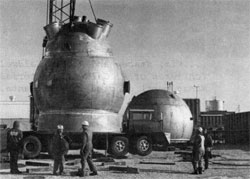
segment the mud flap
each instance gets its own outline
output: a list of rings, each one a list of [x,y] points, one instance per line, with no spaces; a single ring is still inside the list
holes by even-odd
[[[165,138],[168,144],[172,143],[171,142],[171,133],[168,133],[164,132]]]

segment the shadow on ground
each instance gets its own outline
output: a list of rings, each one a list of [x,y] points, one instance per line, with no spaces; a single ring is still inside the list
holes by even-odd
[[[98,152],[94,151],[92,155],[93,160],[94,159],[105,158],[105,157],[117,159],[126,159],[129,157],[125,156],[116,156],[108,154],[106,157],[105,154]],[[66,160],[69,160],[80,159],[80,154],[67,154],[65,157]],[[36,158],[39,159],[52,159],[54,158],[46,153],[42,153]]]

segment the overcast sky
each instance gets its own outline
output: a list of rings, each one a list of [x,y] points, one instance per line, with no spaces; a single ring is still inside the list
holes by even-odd
[[[112,47],[116,62],[121,65],[127,80],[131,80],[132,95],[136,95],[146,90],[158,88],[167,89],[167,81],[174,81],[174,90],[178,90],[181,97],[186,98],[195,98],[195,91],[194,85],[199,85],[198,97],[201,98],[202,109],[204,109],[205,100],[213,99],[215,95],[219,99],[225,101],[225,109],[235,111],[239,104],[241,111],[250,111],[250,52],[250,1],[246,0],[159,0],[92,0],[97,17],[111,21],[114,25],[109,38]],[[33,78],[34,73],[42,55],[42,40],[45,34],[43,28],[46,22],[46,0],[0,0],[0,55],[1,61],[0,66],[1,74],[0,101],[7,101],[10,95],[15,95],[17,101],[28,101],[29,91],[29,83]],[[77,15],[87,15],[89,19],[94,20],[87,0],[77,0]]]

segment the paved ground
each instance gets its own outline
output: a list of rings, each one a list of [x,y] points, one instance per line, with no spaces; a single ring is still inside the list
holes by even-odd
[[[129,155],[124,159],[115,159],[115,161],[126,161],[126,166],[139,168],[141,170],[139,174],[133,174],[123,173],[115,171],[109,171],[107,166],[101,166],[101,162],[95,162],[96,165],[99,171],[99,176],[89,176],[85,178],[95,178],[99,179],[103,178],[107,179],[108,178],[132,179],[136,178],[141,179],[152,179],[162,178],[177,179],[182,178],[186,179],[197,178],[206,179],[204,178],[215,179],[239,178],[250,179],[250,153],[249,146],[217,146],[213,151],[213,155],[215,156],[211,161],[210,169],[206,170],[204,174],[200,175],[192,175],[192,165],[188,160],[190,159],[189,155],[179,154],[172,152],[154,152],[148,156],[144,157],[136,155]],[[34,178],[45,178],[49,179],[58,178],[80,178],[78,177],[68,176],[70,175],[60,177],[51,175],[51,171],[41,172],[34,173],[30,174],[25,173],[21,175],[9,175],[9,163],[1,163],[0,168],[0,178],[4,179],[27,178],[25,179]],[[78,151],[71,151],[67,162],[73,161],[79,158],[78,154],[77,156]],[[53,164],[53,161],[51,160],[46,155],[38,159],[28,161],[34,161],[45,162]],[[71,166],[66,166],[66,172],[73,171],[77,171],[81,164]],[[26,170],[27,166],[24,165],[27,160],[20,160],[19,162],[20,170],[24,172]],[[175,163],[175,165],[147,164],[139,164],[144,161],[144,162],[167,163]],[[102,150],[97,152],[103,152]],[[184,153],[188,153],[185,150]],[[29,166],[28,168],[33,168]]]

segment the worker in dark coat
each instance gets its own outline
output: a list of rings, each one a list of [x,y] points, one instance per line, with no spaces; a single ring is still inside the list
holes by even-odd
[[[18,170],[18,157],[19,153],[22,148],[21,142],[23,137],[22,131],[20,129],[20,124],[18,121],[14,121],[13,126],[13,128],[8,131],[7,134],[7,148],[10,154],[10,173],[13,174],[18,174],[23,173]]]
[[[82,146],[80,151],[81,159],[81,166],[82,164],[81,172],[80,176],[85,176],[86,174],[85,169],[86,165],[86,161],[87,162],[92,173],[89,174],[92,175],[97,175],[97,171],[95,165],[93,164],[92,157],[92,152],[93,148],[92,141],[92,131],[89,130],[89,125],[88,121],[83,121],[82,126],[83,131],[82,134]]]
[[[211,151],[213,146],[213,142],[212,138],[208,133],[207,129],[204,129],[205,145],[205,153],[204,157],[205,163],[205,169],[208,169],[209,163],[209,159],[213,157],[212,156]]]
[[[64,163],[65,159],[64,156],[67,152],[69,148],[69,143],[65,139],[63,133],[63,129],[64,129],[63,125],[58,125],[57,128],[57,132],[54,136],[52,142],[52,151],[54,159],[54,165],[53,174],[58,176],[57,171],[59,167],[59,175],[63,175],[64,173]]]
[[[205,150],[204,145],[205,139],[203,135],[202,136],[202,131],[203,131],[201,127],[199,127],[196,131],[196,133],[194,137],[193,144],[192,161],[194,172],[194,174],[202,174],[203,164],[203,158]]]

